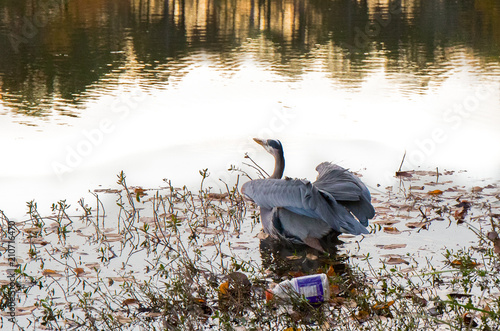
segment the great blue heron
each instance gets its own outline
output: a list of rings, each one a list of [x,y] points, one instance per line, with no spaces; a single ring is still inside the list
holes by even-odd
[[[260,214],[264,232],[275,238],[282,239],[295,243],[304,244],[324,252],[324,248],[319,240],[334,231],[338,233],[367,234],[368,219],[374,218],[375,211],[371,203],[371,194],[359,178],[340,166],[327,162],[320,163],[316,168],[319,174],[314,183],[304,179],[281,179],[285,165],[282,143],[278,140],[265,140],[254,138],[256,142],[264,147],[266,151],[273,155],[275,159],[275,166],[273,174],[267,179],[258,179],[249,181],[242,186],[242,193],[257,204],[260,208]]]

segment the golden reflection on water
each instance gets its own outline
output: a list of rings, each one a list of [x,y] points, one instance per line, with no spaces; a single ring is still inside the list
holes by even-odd
[[[498,75],[500,5],[496,2],[487,0],[448,2],[444,1],[430,2],[418,0],[338,1],[245,0],[223,1],[208,0],[128,1],[83,0],[71,1],[54,0],[46,3],[27,1],[0,4],[0,29],[2,33],[0,55],[0,86],[4,108],[15,114],[39,118],[52,115],[80,116],[82,110],[78,106],[87,99],[110,91],[110,86],[122,84],[124,75],[145,86],[154,85],[161,86],[184,73],[183,69],[200,61],[210,61],[221,71],[230,72],[238,68],[250,58],[287,79],[295,81],[310,72],[324,72],[338,87],[357,88],[371,73],[384,72],[390,79],[398,80],[407,91],[427,89],[429,81],[446,79],[459,66],[473,64],[473,69],[479,73]]]

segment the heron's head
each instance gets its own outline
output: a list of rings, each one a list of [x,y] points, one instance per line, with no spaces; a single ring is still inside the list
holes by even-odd
[[[276,157],[276,156],[283,155],[283,148],[281,143],[279,140],[269,139],[264,139],[254,138],[254,141],[258,143],[259,145],[263,146],[266,151]]]

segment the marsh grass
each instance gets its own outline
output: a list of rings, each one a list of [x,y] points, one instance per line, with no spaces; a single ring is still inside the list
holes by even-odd
[[[118,175],[117,188],[90,193],[92,202],[81,199],[74,208],[64,200],[53,203],[50,216],[40,216],[35,200],[27,203],[27,219],[16,224],[21,233],[17,236],[15,284],[1,283],[0,306],[4,309],[8,300],[15,297],[17,311],[14,329],[85,330],[235,330],[390,330],[467,329],[496,330],[500,328],[500,286],[497,232],[499,228],[498,191],[486,195],[450,189],[451,194],[425,194],[410,180],[402,179],[395,193],[376,196],[378,215],[372,229],[375,237],[387,227],[384,222],[400,217],[402,208],[407,211],[407,224],[418,223],[410,231],[418,233],[443,220],[468,225],[475,238],[475,243],[457,250],[447,249],[434,253],[442,259],[414,257],[411,253],[378,261],[369,253],[356,260],[341,247],[327,256],[303,247],[281,245],[259,234],[258,210],[240,195],[238,174],[233,186],[225,185],[224,192],[213,192],[205,185],[209,172],[205,169],[200,171],[201,183],[197,193],[185,187],[175,187],[166,179],[162,188],[154,190],[128,186],[124,172]],[[295,276],[319,272],[328,273],[332,298],[319,307],[313,307],[302,298],[292,296],[286,302],[266,301],[264,293],[271,283]],[[0,212],[3,237],[9,220]],[[467,200],[467,212],[455,205]],[[8,324],[5,314],[2,318],[3,326]],[[355,240],[359,248],[365,243]]]

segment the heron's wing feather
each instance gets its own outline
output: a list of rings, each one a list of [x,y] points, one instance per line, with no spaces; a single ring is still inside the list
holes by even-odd
[[[332,195],[337,201],[349,209],[359,220],[363,225],[368,226],[368,219],[374,218],[375,211],[371,203],[371,196],[369,191],[359,178],[340,166],[327,162],[323,162],[315,168],[319,174],[317,179],[313,184],[319,189],[325,191]]]
[[[245,183],[242,188],[242,192],[262,208],[271,209],[277,207],[284,208],[294,213],[322,220],[331,226],[330,227],[339,232],[348,232],[353,234],[368,233],[367,229],[358,222],[344,207],[337,203],[334,197],[327,192],[320,190],[308,181],[295,179],[282,180],[278,179],[259,179]]]

